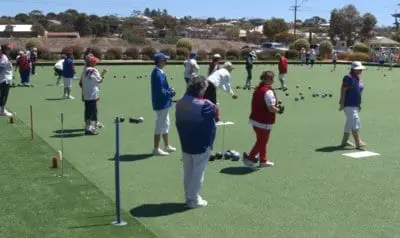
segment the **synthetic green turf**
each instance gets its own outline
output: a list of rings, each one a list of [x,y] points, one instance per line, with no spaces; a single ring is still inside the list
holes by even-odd
[[[127,227],[114,227],[110,224],[114,219],[114,207],[111,199],[90,183],[86,178],[67,163],[63,166],[69,167],[65,178],[58,177],[60,170],[50,169],[50,159],[54,152],[39,136],[32,141],[28,128],[21,123],[11,125],[3,117],[0,121],[0,149],[1,153],[0,162],[0,186],[1,190],[0,203],[0,237],[5,238],[25,237],[36,238],[53,237],[57,238],[92,237],[102,237],[106,238],[115,237],[155,237],[152,233],[135,220],[128,218],[125,211],[124,215],[129,223]]]
[[[121,126],[121,149],[122,155],[121,178],[123,207],[161,237],[373,237],[394,237],[400,234],[400,218],[397,212],[400,180],[397,172],[399,167],[398,156],[400,148],[396,146],[398,114],[395,105],[399,83],[396,79],[397,70],[380,72],[371,67],[362,74],[365,81],[364,103],[361,115],[363,139],[368,143],[367,149],[382,154],[378,157],[361,160],[355,160],[342,156],[343,151],[335,151],[334,147],[340,142],[344,123],[344,112],[338,112],[338,96],[341,80],[348,71],[348,66],[339,66],[337,72],[330,72],[331,67],[316,65],[314,69],[290,65],[287,80],[290,96],[277,92],[286,107],[285,114],[279,117],[271,135],[269,150],[270,159],[276,163],[275,167],[252,173],[245,170],[240,162],[222,161],[210,162],[201,195],[210,202],[206,209],[184,211],[183,206],[182,166],[179,152],[166,157],[151,157],[153,130],[155,116],[151,109],[149,81],[145,76],[150,74],[152,66],[112,66],[108,76],[101,87],[100,118],[106,126],[97,137],[82,136],[82,132],[69,133],[65,141],[65,155],[68,161],[112,199],[114,195],[113,156],[115,147],[113,118],[118,115],[145,117],[144,124],[135,125],[126,123]],[[59,134],[54,132],[60,129],[59,113],[65,112],[65,129],[81,129],[83,125],[83,103],[79,100],[80,90],[74,81],[74,95],[78,100],[53,100],[61,97],[62,88],[52,85],[56,81],[50,68],[43,67],[33,81],[35,88],[17,88],[12,90],[9,105],[23,121],[29,122],[29,104],[34,105],[34,130],[58,151],[60,144]],[[248,123],[251,95],[251,91],[239,90],[239,100],[233,100],[227,94],[219,93],[222,120],[234,121],[235,125],[226,127],[225,140],[225,149],[233,149],[241,152],[249,150],[254,142],[254,134]],[[184,91],[183,66],[168,66],[165,70],[171,79],[170,84],[177,89],[180,96]],[[244,84],[246,74],[243,65],[237,65],[233,75],[233,86]],[[179,148],[172,108],[171,113],[171,142]],[[262,69],[276,70],[276,66],[259,66],[255,70],[253,84],[257,82]],[[313,92],[333,93],[333,98],[311,98]],[[219,127],[215,150],[222,150],[222,128]],[[303,101],[295,102],[294,98],[301,90],[307,98]],[[206,66],[202,65],[202,72],[206,73]],[[295,87],[296,83],[301,87],[298,91]]]

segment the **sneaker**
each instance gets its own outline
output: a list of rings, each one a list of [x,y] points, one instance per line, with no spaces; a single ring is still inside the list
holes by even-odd
[[[355,146],[352,142],[348,141],[345,143],[341,144],[341,147],[347,147],[345,146],[354,147]]]
[[[67,98],[72,100],[75,99],[74,97],[70,95],[70,96],[67,97]]]
[[[104,125],[100,122],[99,121],[96,123],[96,127],[99,128],[104,128]]]
[[[243,161],[244,166],[253,170],[257,170],[256,163],[246,158],[244,158]]]
[[[187,207],[192,209],[206,207],[208,204],[209,203],[205,200],[201,198],[197,198],[199,199],[196,201],[188,201],[186,204]]]
[[[0,112],[0,116],[2,116],[11,117],[13,114],[7,111],[7,110],[3,110],[5,111]]]
[[[361,141],[360,144],[356,145],[356,149],[361,149],[367,145],[365,142]]]
[[[175,152],[176,150],[176,148],[170,145],[168,145],[164,150],[166,152],[170,152],[168,153],[172,152]]]
[[[154,149],[153,151],[153,155],[158,156],[165,156],[169,155],[169,153],[164,151],[159,148],[158,149]]]
[[[262,168],[269,167],[273,167],[274,166],[274,162],[273,162],[268,161],[264,163],[260,163],[259,167]]]
[[[94,130],[85,130],[85,135],[98,135],[98,132]]]

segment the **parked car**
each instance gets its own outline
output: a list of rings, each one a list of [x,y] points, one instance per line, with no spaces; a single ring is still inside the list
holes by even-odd
[[[258,53],[269,51],[277,50],[284,51],[288,51],[289,49],[289,48],[285,46],[281,43],[273,42],[267,42],[262,44],[260,49],[255,51]]]

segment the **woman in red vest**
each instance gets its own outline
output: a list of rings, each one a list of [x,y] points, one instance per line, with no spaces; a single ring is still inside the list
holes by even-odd
[[[284,106],[277,103],[277,100],[275,92],[272,87],[275,75],[272,71],[264,71],[260,77],[261,83],[256,88],[253,94],[252,101],[250,119],[250,124],[252,125],[256,135],[256,142],[251,151],[250,154],[245,153],[243,157],[244,165],[252,169],[256,169],[256,156],[259,155],[260,159],[260,163],[259,167],[270,167],[275,164],[267,159],[267,145],[272,125],[275,123],[276,113],[282,114],[284,111]]]

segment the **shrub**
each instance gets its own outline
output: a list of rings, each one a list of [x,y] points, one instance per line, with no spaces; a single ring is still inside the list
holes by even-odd
[[[337,57],[339,61],[340,60],[348,60],[350,54],[347,52],[341,52],[343,53],[338,53]]]
[[[41,47],[39,48],[38,49],[38,58],[44,60],[54,60],[58,57],[57,56],[51,53],[47,48]]]
[[[299,59],[299,51],[295,50],[288,50],[285,54],[288,59],[297,60]]]
[[[321,42],[319,48],[319,52],[322,57],[322,59],[324,59],[326,55],[330,55],[332,53],[333,47],[332,43],[329,41],[326,40]]]
[[[365,53],[358,52],[354,52],[354,53],[349,54],[348,59],[350,61],[363,61],[365,62],[369,60],[369,55]]]
[[[118,60],[122,59],[123,52],[121,48],[119,47],[111,47],[113,48],[109,48],[106,52],[105,55],[105,59],[110,60]]]
[[[156,54],[156,49],[152,47],[144,47],[141,51],[142,59],[145,60],[149,60],[153,59],[155,52]],[[143,58],[144,57],[146,58]]]
[[[127,41],[132,44],[147,44],[148,42],[146,38],[140,34],[132,30],[122,31],[121,37],[122,39]]]
[[[204,50],[198,50],[197,55],[197,59],[200,61],[208,60],[208,53]]]
[[[29,39],[28,39],[25,45],[26,49],[35,48],[39,48],[43,46],[42,42],[37,38],[31,38]]]
[[[271,54],[271,52],[262,52],[258,54],[257,55],[257,59],[262,60],[272,60],[276,59],[275,55]]]
[[[177,55],[177,60],[185,60],[188,58],[182,55]]]
[[[310,48],[310,45],[308,41],[304,39],[299,39],[295,41],[292,47],[297,50],[299,51],[303,48],[308,49]]]
[[[188,58],[190,53],[188,49],[184,48],[177,48],[176,51],[177,58],[178,60],[184,58],[182,59],[186,59]]]
[[[126,58],[127,57],[131,59],[139,59],[139,51],[138,49],[134,47],[129,47],[131,48],[127,48],[125,51]]]
[[[353,50],[356,54],[356,52],[368,54],[370,50],[368,46],[362,43],[358,43],[354,46],[354,50]]]
[[[162,49],[161,52],[169,56],[171,60],[175,60],[177,55],[176,50],[172,48],[168,47],[166,47]]]
[[[185,48],[190,52],[191,52],[193,47],[193,42],[189,39],[185,38],[181,38],[183,39],[178,40],[176,44],[176,48],[178,49],[179,48]]]
[[[67,54],[67,53],[70,47],[73,51],[73,55],[74,59],[81,59],[83,55],[83,49],[82,47],[77,45],[72,45],[74,46],[67,46],[62,49],[61,53],[63,54]]]
[[[229,49],[226,53],[226,58],[229,60],[239,60],[240,58],[240,52],[238,50],[232,49],[230,51]]]
[[[12,48],[10,54],[10,58],[12,59],[16,59],[17,55],[18,56],[20,50],[21,52],[21,49],[17,48]]]
[[[180,37],[172,36],[168,36],[164,38],[160,38],[159,41],[162,44],[175,44],[175,46],[180,39]]]
[[[218,54],[220,54],[221,58],[221,59],[225,59],[226,55],[226,53],[225,49],[219,48],[214,48],[211,50],[211,54],[213,55]]]

